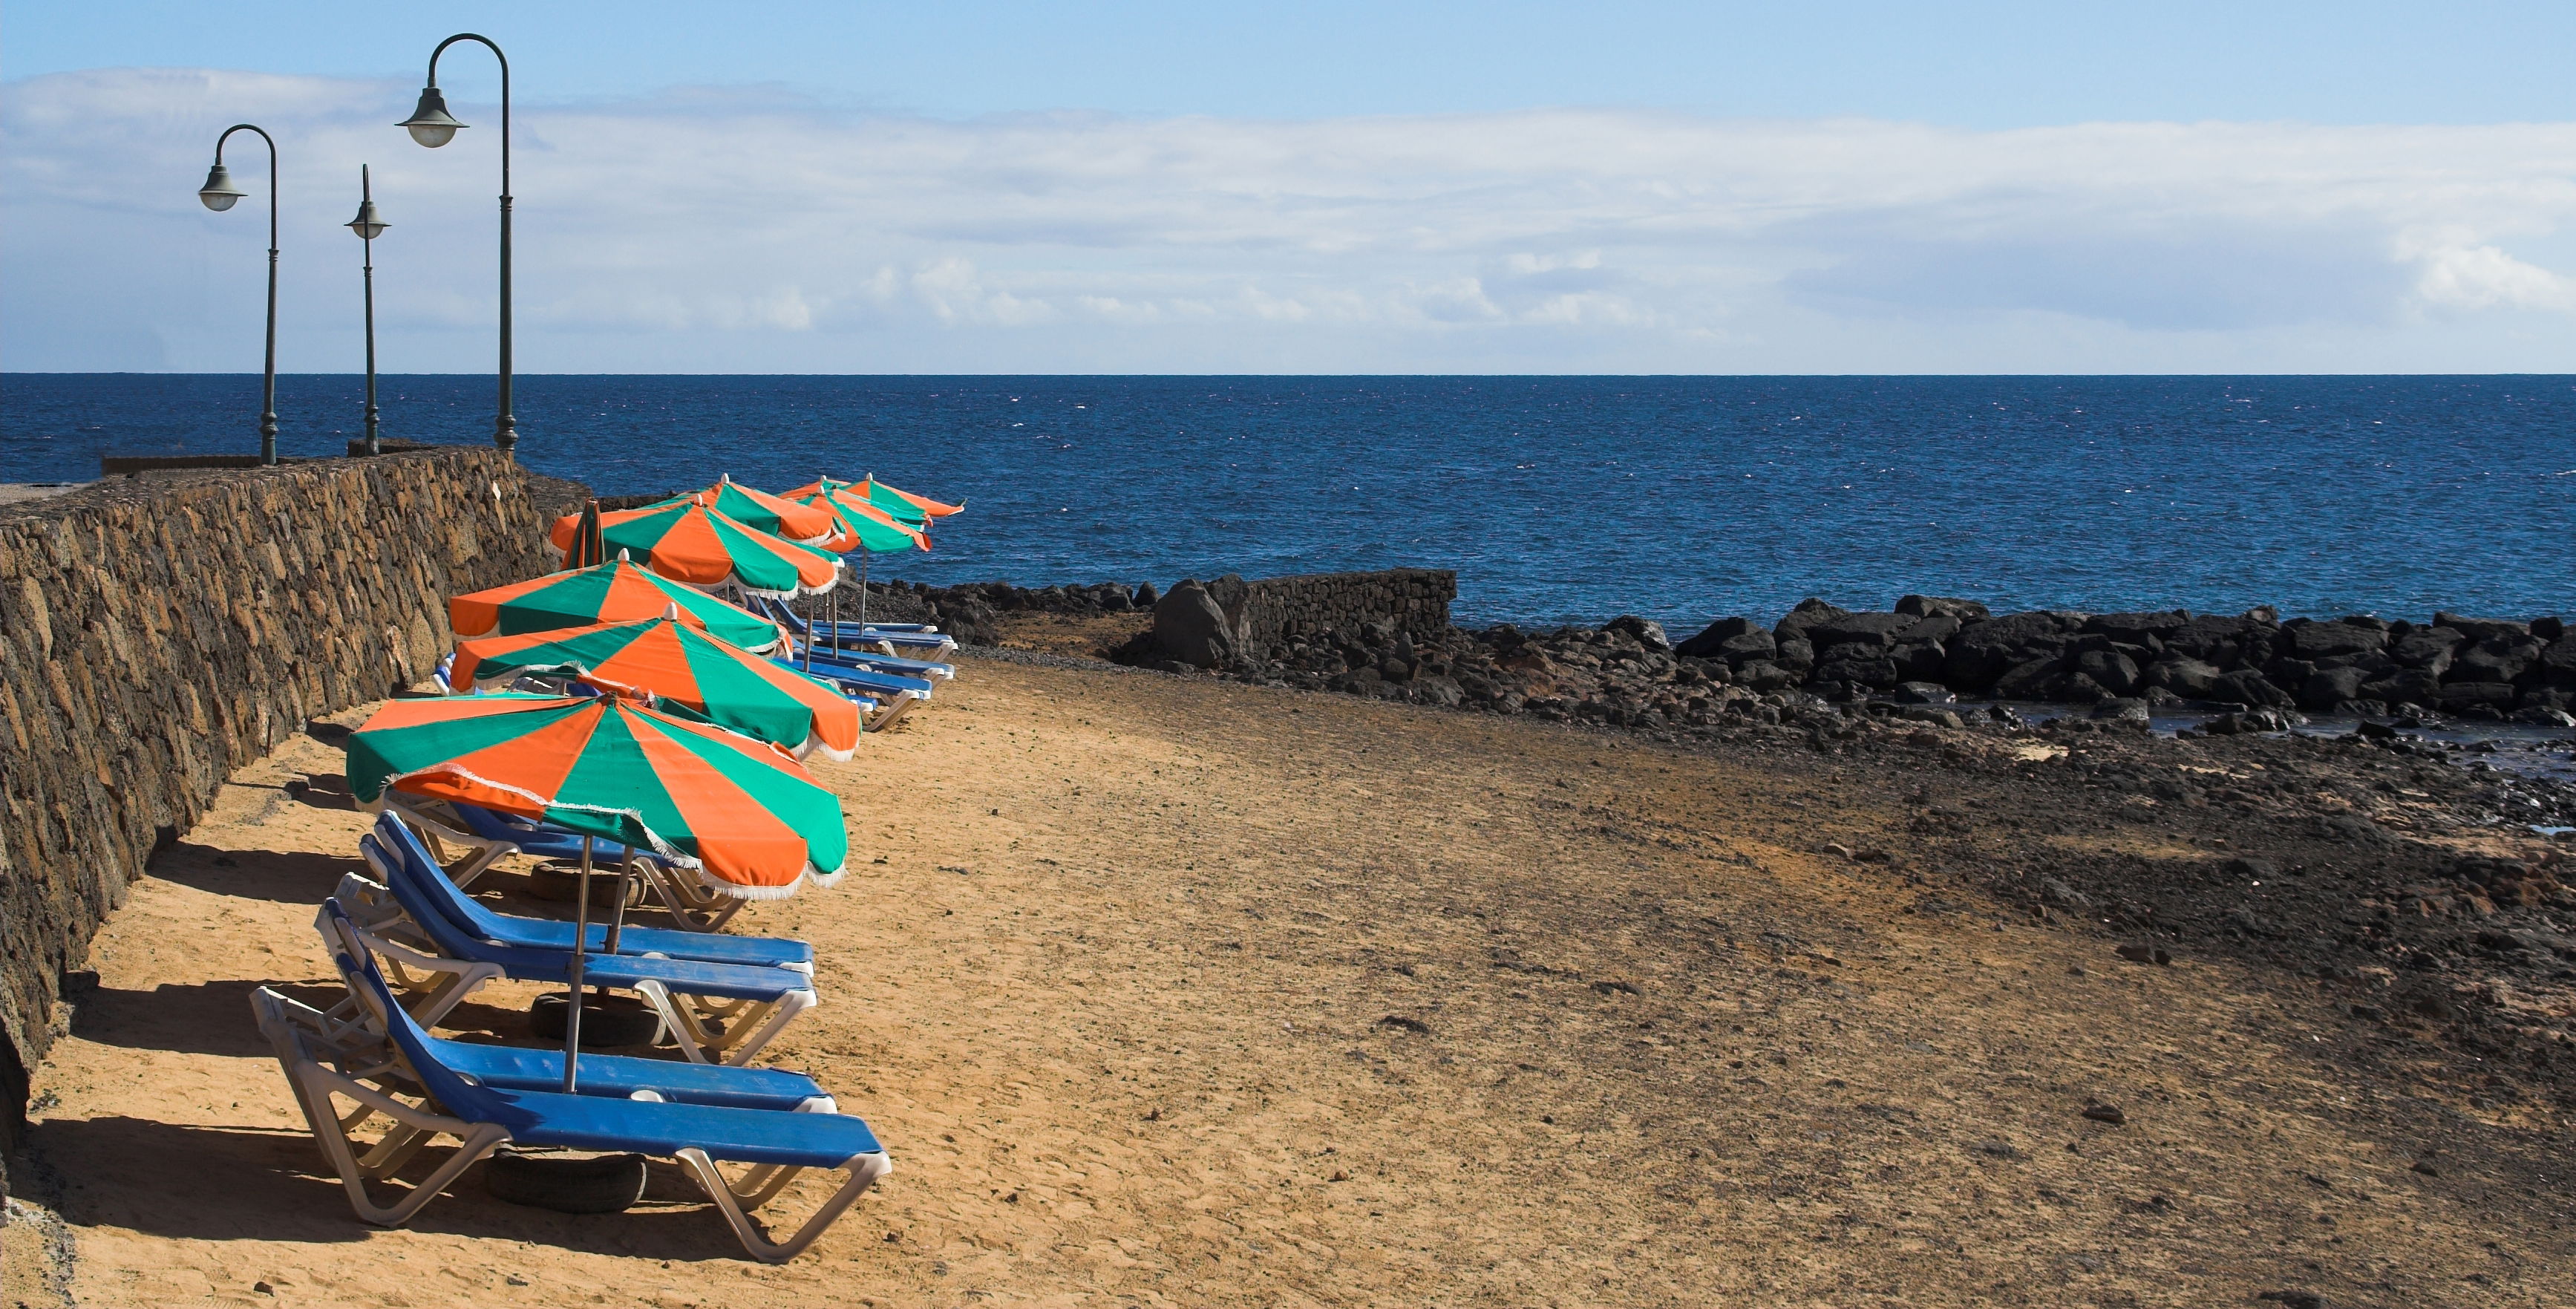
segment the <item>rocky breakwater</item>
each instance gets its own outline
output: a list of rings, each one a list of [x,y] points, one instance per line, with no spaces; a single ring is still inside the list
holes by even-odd
[[[1775,721],[1801,703],[1875,704],[1880,712],[1956,724],[1963,700],[2066,703],[2142,723],[2152,710],[2193,709],[2224,715],[2217,728],[2283,726],[2300,710],[2373,718],[2437,716],[2567,726],[2576,696],[2576,641],[2555,616],[2520,622],[2439,614],[2425,624],[2363,616],[2282,621],[2268,608],[2237,615],[2036,611],[1994,615],[1979,601],[1908,595],[1891,611],[1854,611],[1811,598],[1774,623],[1727,616],[1677,643],[1655,622],[1626,616],[1603,625],[1532,632],[1510,625],[1426,633],[1373,622],[1295,633],[1266,650],[1209,648],[1198,666],[1247,680],[1635,727],[1711,724],[1731,714]],[[1164,639],[1123,653],[1140,664],[1175,643]]]
[[[2564,725],[2576,694],[2576,648],[2559,617],[2512,621],[2440,613],[2424,624],[2366,616],[2282,621],[2268,606],[2233,617],[2173,611],[2099,614],[2040,610],[1992,616],[1976,601],[1908,595],[1890,612],[1851,611],[1811,598],[1766,630],[1743,618],[1722,619],[1675,647],[1676,655],[1723,662],[1733,680],[1758,690],[1798,686],[1833,699],[1939,700],[1945,697],[2157,707],[2296,709],[2371,717],[2431,714]]]

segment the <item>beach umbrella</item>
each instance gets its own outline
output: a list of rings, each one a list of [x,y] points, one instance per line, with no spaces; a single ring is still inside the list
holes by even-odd
[[[715,487],[670,498],[661,505],[697,499],[738,522],[801,544],[827,546],[838,530],[830,515],[799,502],[795,497],[775,495],[733,482],[725,475]]]
[[[567,571],[452,598],[449,602],[451,628],[461,640],[655,618],[676,604],[682,622],[701,627],[730,644],[755,652],[773,651],[784,637],[780,629],[768,620],[687,585],[662,578],[633,563],[622,550],[610,564]]]
[[[460,642],[450,677],[452,684],[499,688],[526,674],[578,677],[595,685],[632,688],[686,708],[719,726],[784,747],[800,759],[818,748],[831,759],[848,760],[859,741],[863,723],[859,707],[830,685],[712,636],[680,620],[676,605],[663,617]]]
[[[598,500],[588,500],[579,516],[565,560],[566,567],[575,569],[593,567],[608,561],[608,555],[601,533],[601,521]]]
[[[575,1089],[593,845],[599,839],[649,847],[675,865],[693,869],[717,891],[749,899],[783,898],[808,879],[828,886],[847,868],[847,838],[841,801],[777,747],[646,707],[623,693],[584,698],[502,695],[392,701],[349,737],[344,772],[354,796],[370,810],[381,810],[387,791],[475,805],[577,831],[583,839],[568,982],[565,1091]],[[624,905],[623,881],[608,941],[613,951]]]
[[[360,803],[379,809],[386,791],[478,805],[614,842],[651,848],[675,866],[692,868],[718,892],[749,899],[783,898],[808,879],[827,886],[842,874],[848,853],[840,802],[785,751],[714,726],[647,707],[631,696],[557,697],[501,694],[391,701],[348,738],[346,777]]]
[[[693,497],[603,516],[603,538],[608,547],[626,550],[660,576],[706,588],[731,582],[745,592],[785,599],[800,594],[821,594],[837,583],[842,562],[830,551],[794,543],[739,522],[712,506],[703,492]],[[575,515],[556,522],[552,537],[558,548],[570,549],[578,523]]]
[[[934,520],[962,512],[965,501],[950,505],[876,482],[872,475],[858,482],[846,482],[826,477],[784,493],[792,500],[826,492],[845,491],[851,498],[873,505],[899,522],[922,528]]]

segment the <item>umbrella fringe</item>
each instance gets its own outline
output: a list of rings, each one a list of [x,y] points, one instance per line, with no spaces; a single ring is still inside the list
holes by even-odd
[[[590,805],[560,802],[524,788],[492,780],[445,762],[387,777],[368,812],[381,812],[385,792],[398,789],[401,783],[418,777],[437,776],[455,777],[502,793],[521,797],[542,808],[617,816],[631,820],[658,857],[674,865],[703,871],[702,862],[672,845],[646,825],[639,810],[607,805]]]
[[[699,870],[700,881],[710,890],[733,898],[751,901],[780,900],[790,898],[808,881],[825,890],[835,885],[847,874],[847,864],[827,874],[808,861],[797,879],[781,886],[749,886],[728,881]]]

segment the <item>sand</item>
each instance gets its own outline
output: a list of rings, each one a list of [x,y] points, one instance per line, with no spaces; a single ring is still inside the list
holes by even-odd
[[[897,1169],[804,1258],[760,1267],[672,1172],[630,1213],[580,1219],[493,1201],[472,1174],[401,1231],[358,1224],[303,1128],[244,1000],[262,982],[329,999],[312,919],[368,820],[345,806],[336,749],[302,737],[241,774],[96,940],[97,986],[38,1075],[32,1170],[70,1230],[69,1289],[80,1305],[581,1305],[2244,1304],[2261,1291],[2312,1290],[2331,1304],[2564,1304],[2576,1299],[2565,1126],[2534,1108],[2483,1110],[2421,1082],[2333,1057],[2350,1024],[2304,979],[2218,959],[2126,966],[2100,934],[2005,913],[1963,888],[1972,869],[1847,863],[1815,851],[1896,829],[1913,797],[1818,783],[1772,758],[1712,758],[1576,729],[1163,676],[972,661],[929,709],[820,774],[848,796],[858,856],[840,887],[746,910],[733,930],[812,939],[824,1002],[772,1047],[768,1063],[809,1070],[886,1139]],[[532,987],[500,987],[456,1023],[508,1035]],[[12,1224],[10,1292],[34,1305],[47,1295]],[[822,1191],[812,1182],[776,1206],[799,1218]],[[2081,1116],[2092,1103],[2120,1105],[2120,1125]]]

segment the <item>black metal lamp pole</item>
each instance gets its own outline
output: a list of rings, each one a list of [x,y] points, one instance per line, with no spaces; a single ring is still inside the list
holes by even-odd
[[[475,33],[459,33],[440,42],[430,58],[427,81],[411,118],[400,123],[421,146],[436,148],[452,140],[456,131],[468,126],[450,116],[435,82],[438,59],[449,46],[461,41],[476,41],[491,50],[499,61],[502,75],[502,192],[500,196],[500,249],[499,392],[494,441],[506,457],[513,454],[517,439],[512,399],[512,202],[509,177],[510,147],[510,77],[506,57],[496,43]]]
[[[208,209],[219,212],[228,210],[246,194],[233,183],[222,161],[223,145],[233,133],[247,129],[259,135],[268,145],[271,181],[263,400],[260,426],[262,466],[276,465],[278,423],[275,408],[277,290],[277,159],[273,138],[258,126],[244,123],[231,126],[219,136],[213,165],[198,196]]]
[[[371,184],[368,167],[362,164],[362,204],[356,218],[346,225],[364,242],[364,313],[366,368],[364,429],[364,448],[368,456],[381,454],[376,383],[376,354],[373,324],[372,275],[372,241],[389,227],[380,217],[371,197]]]

